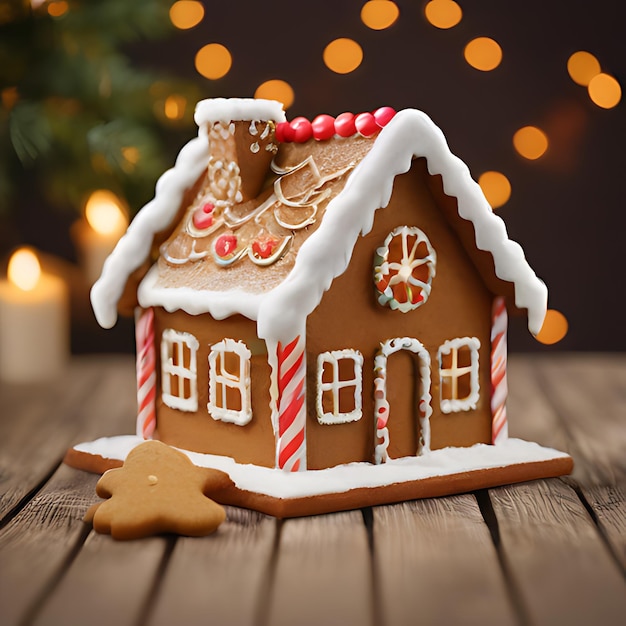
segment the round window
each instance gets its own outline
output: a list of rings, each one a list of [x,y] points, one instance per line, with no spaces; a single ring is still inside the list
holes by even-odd
[[[378,301],[381,305],[405,312],[413,310],[425,303],[430,295],[432,280],[435,274],[436,254],[424,232],[417,227],[399,226],[388,235],[383,244],[376,252],[374,274],[374,280],[378,295]]]

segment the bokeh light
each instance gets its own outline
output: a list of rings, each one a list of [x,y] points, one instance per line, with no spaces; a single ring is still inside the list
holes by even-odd
[[[453,0],[431,0],[424,8],[426,18],[430,24],[440,29],[448,29],[454,27],[461,21],[463,13],[461,7]]]
[[[293,104],[295,96],[293,89],[290,84],[285,81],[278,79],[273,79],[265,82],[258,86],[253,97],[258,98],[276,100],[282,103],[285,110],[289,108]]]
[[[399,14],[399,10],[397,6],[393,1],[387,0],[370,0],[364,4],[361,10],[361,20],[365,25],[374,30],[382,30],[387,28],[394,24],[398,18]]]
[[[177,28],[183,30],[190,29],[199,24],[204,17],[205,11],[202,3],[195,0],[179,0],[172,5],[169,12],[171,23]]]
[[[57,1],[50,2],[47,7],[47,11],[49,15],[56,18],[64,15],[68,11],[69,7],[68,3],[64,0],[55,0]]]
[[[548,309],[541,329],[536,338],[537,341],[543,344],[550,345],[554,344],[562,340],[566,335],[568,331],[568,321],[564,314],[559,311],[552,309]]]
[[[8,264],[7,273],[9,281],[23,291],[30,291],[35,288],[40,278],[41,270],[39,261],[35,253],[28,248],[19,248],[11,257]]]
[[[486,37],[478,37],[469,42],[464,49],[464,55],[465,59],[469,65],[481,71],[490,71],[496,68],[501,63],[502,57],[502,50],[499,44],[493,39]]]
[[[548,148],[549,143],[546,134],[539,128],[532,126],[526,126],[518,130],[513,137],[513,144],[517,152],[526,159],[535,160],[543,156]]]
[[[511,193],[511,185],[507,177],[502,173],[495,171],[486,171],[479,177],[478,182],[487,200],[493,209],[501,207],[509,200]]]
[[[363,52],[361,46],[354,40],[347,38],[338,38],[328,44],[324,50],[323,55],[324,62],[328,68],[337,73],[342,74],[346,74],[355,70],[361,63],[363,59]]]
[[[223,45],[216,43],[212,43],[206,45],[200,49],[196,55],[195,62],[196,70],[204,77],[212,80],[216,80],[223,77],[230,71],[232,64],[232,58],[228,49]]]
[[[567,70],[572,80],[578,84],[583,86],[587,86],[593,77],[600,73],[601,69],[600,64],[596,57],[590,53],[585,51],[578,51],[570,56],[567,63]]]
[[[619,82],[611,75],[605,73],[599,73],[589,81],[588,89],[589,96],[596,106],[606,109],[614,108],[621,101],[622,91]]]
[[[184,117],[187,104],[186,98],[180,95],[174,94],[170,94],[166,99],[164,103],[164,115],[170,120],[179,120]]]

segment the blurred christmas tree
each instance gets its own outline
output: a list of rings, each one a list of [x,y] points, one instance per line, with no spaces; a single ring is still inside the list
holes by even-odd
[[[193,104],[201,97],[197,85],[141,70],[130,62],[127,51],[138,42],[165,38],[174,31],[167,13],[173,0],[0,0],[0,215],[18,207],[25,190],[37,190],[35,194],[52,207],[80,211],[87,192],[100,188],[110,188],[135,210],[153,196],[155,180],[172,160],[171,153],[189,133],[193,120]]]

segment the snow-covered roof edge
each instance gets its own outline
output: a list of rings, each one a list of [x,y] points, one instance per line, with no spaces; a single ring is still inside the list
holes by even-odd
[[[258,334],[265,339],[289,341],[301,331],[304,321],[319,303],[334,279],[347,269],[357,239],[371,230],[376,209],[387,206],[391,198],[395,177],[408,171],[414,157],[426,157],[429,174],[442,176],[444,193],[457,198],[459,216],[474,223],[477,248],[493,254],[496,275],[501,279],[515,284],[515,306],[528,310],[528,328],[536,336],[543,324],[547,306],[547,288],[528,264],[521,246],[509,239],[503,220],[493,212],[478,183],[473,180],[465,163],[451,153],[443,133],[425,113],[414,109],[407,109],[398,113],[380,133],[372,148],[350,177],[343,191],[330,202],[318,230],[305,241],[299,251],[294,268],[285,281],[268,293],[261,303],[258,315]]]

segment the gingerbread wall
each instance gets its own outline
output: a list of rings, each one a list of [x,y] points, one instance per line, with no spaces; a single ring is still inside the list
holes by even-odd
[[[435,201],[429,188],[425,160],[418,159],[409,173],[396,178],[392,199],[387,208],[377,211],[372,231],[358,240],[349,266],[345,273],[336,279],[307,322],[307,358],[308,362],[307,397],[309,412],[307,427],[307,448],[308,468],[315,469],[353,461],[372,461],[374,446],[374,358],[382,342],[388,339],[407,336],[419,340],[429,352],[431,361],[431,449],[491,442],[490,379],[490,339],[492,295]],[[406,314],[377,304],[373,278],[375,251],[396,226],[416,226],[426,233],[437,255],[436,271],[430,297],[423,305]],[[358,349],[363,355],[363,416],[359,421],[332,425],[320,424],[315,416],[316,362],[318,353],[347,348]],[[440,385],[438,367],[438,347],[447,340],[466,336],[480,339],[479,366],[480,397],[475,410],[444,414],[440,411]],[[389,422],[390,440],[389,453],[392,458],[416,453],[418,437],[416,402],[417,357],[404,350],[390,356],[388,362],[388,399],[391,406]]]
[[[193,451],[231,456],[241,463],[251,463],[271,467],[275,466],[275,439],[272,426],[269,401],[270,369],[265,342],[257,338],[256,323],[238,314],[223,320],[215,320],[208,314],[194,316],[180,311],[169,313],[159,307],[155,311],[155,334],[157,345],[157,438],[171,445]],[[213,419],[207,410],[208,394],[208,357],[210,346],[224,339],[229,338],[243,342],[251,352],[251,395],[253,416],[248,424],[239,425]],[[160,338],[166,328],[193,334],[200,344],[197,354],[198,411],[193,413],[170,408],[162,401],[161,388]]]

